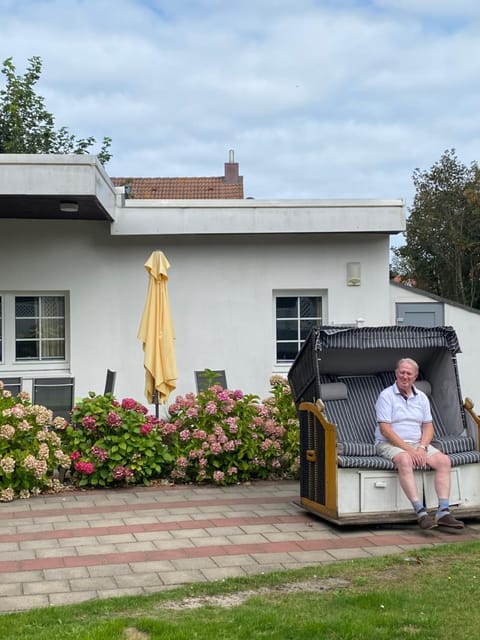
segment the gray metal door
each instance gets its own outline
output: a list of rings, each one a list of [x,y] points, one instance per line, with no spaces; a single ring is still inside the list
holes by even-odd
[[[443,303],[434,302],[430,303],[423,302],[419,303],[396,303],[396,321],[397,325],[409,325],[427,327],[440,326],[444,326],[444,307]]]

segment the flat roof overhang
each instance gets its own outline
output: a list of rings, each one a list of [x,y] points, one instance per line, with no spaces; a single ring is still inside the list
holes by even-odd
[[[404,201],[400,199],[388,200],[363,199],[341,200],[182,200],[133,200],[125,200],[123,207],[117,209],[116,218],[111,227],[111,235],[150,235],[171,236],[204,235],[333,234],[343,233],[394,234],[404,232],[406,222]]]
[[[84,155],[24,154],[0,154],[0,219],[30,219],[61,220],[66,219],[114,221],[116,192],[108,176],[96,156]]]

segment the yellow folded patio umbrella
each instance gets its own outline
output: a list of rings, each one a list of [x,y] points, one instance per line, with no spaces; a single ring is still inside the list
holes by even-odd
[[[145,377],[145,395],[149,403],[155,403],[157,418],[158,416],[158,404],[166,402],[170,394],[176,387],[177,374],[174,347],[175,335],[167,289],[169,262],[162,251],[154,251],[144,265],[149,275],[149,282],[147,296],[143,314],[137,338],[143,341]]]

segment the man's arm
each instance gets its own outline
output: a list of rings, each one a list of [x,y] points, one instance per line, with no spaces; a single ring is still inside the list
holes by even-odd
[[[421,447],[427,446],[431,443],[434,433],[434,427],[432,421],[426,422],[422,424],[422,435],[420,445]]]
[[[398,447],[404,450],[409,453],[410,453],[416,450],[413,447],[404,441],[395,431],[390,423],[384,422],[379,422],[379,428],[382,435],[391,445]]]
[[[418,466],[422,467],[426,465],[427,457],[427,451],[422,447],[426,447],[432,440],[434,431],[432,422],[423,423],[422,428],[422,435],[421,442],[418,448],[413,447],[407,443],[395,432],[390,423],[383,422],[379,422],[379,428],[381,433],[391,445],[398,447],[402,449],[409,454],[413,462]]]

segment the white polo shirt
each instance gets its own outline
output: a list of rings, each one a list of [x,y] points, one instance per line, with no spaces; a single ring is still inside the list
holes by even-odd
[[[393,385],[383,390],[378,397],[376,404],[376,413],[377,423],[384,422],[392,425],[395,432],[406,442],[420,442],[422,435],[422,424],[432,422],[430,404],[428,398],[425,393],[413,387],[413,395],[407,398],[399,391],[396,382]],[[375,432],[375,442],[385,442],[386,438],[381,434],[378,423]]]

